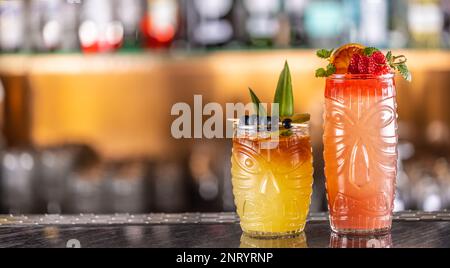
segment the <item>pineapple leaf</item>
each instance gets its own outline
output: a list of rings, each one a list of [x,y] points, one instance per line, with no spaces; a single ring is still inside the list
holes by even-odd
[[[254,104],[254,108],[257,113],[258,116],[267,116],[267,113],[264,107],[261,103],[259,99],[252,89],[248,87],[250,95],[253,103]]]
[[[291,116],[294,112],[294,103],[292,87],[292,83],[291,76],[289,68],[287,61],[286,61],[283,69],[279,77],[279,78],[274,98],[274,103],[279,104],[279,117]]]

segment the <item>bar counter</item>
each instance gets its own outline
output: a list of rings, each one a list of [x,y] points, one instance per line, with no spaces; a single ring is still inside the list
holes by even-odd
[[[380,236],[355,237],[334,235],[330,231],[326,213],[312,213],[309,218],[307,226],[304,233],[298,236],[284,239],[255,239],[242,234],[239,224],[239,219],[235,213],[197,213],[175,214],[124,214],[102,215],[89,214],[71,215],[8,215],[0,216],[0,247],[100,247],[146,247],[167,248],[171,247],[180,248],[272,248],[281,247],[286,248],[369,247],[434,247],[450,248],[450,211],[432,212],[421,212],[407,211],[394,214],[392,233]]]

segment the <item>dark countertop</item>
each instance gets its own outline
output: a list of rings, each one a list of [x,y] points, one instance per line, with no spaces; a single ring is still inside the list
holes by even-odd
[[[156,214],[134,215],[126,214],[104,215],[83,214],[67,216],[53,215],[18,216],[0,216],[0,247],[63,247],[81,244],[81,247],[180,247],[216,247],[220,248],[253,247],[307,247],[311,248],[340,247],[450,247],[450,212],[444,211],[435,213],[415,212],[404,212],[395,214],[392,232],[388,235],[376,237],[340,237],[331,234],[326,214],[322,213],[311,215],[304,234],[293,238],[273,240],[258,240],[243,235],[239,226],[237,216],[233,213],[201,213],[179,214]]]

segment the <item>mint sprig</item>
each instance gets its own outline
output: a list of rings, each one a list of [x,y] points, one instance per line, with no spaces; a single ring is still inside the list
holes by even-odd
[[[401,64],[397,65],[396,69],[397,69],[403,78],[409,82],[413,81],[412,80],[412,76],[406,64],[402,63],[404,64]]]
[[[334,49],[329,50],[325,49],[320,49],[316,51],[316,54],[319,58],[328,59],[330,58],[334,50]]]
[[[322,68],[317,69],[315,75],[317,77],[327,77],[335,73],[336,71],[336,67],[332,64],[331,63],[327,65],[326,69]]]
[[[364,47],[363,53],[364,55],[369,57],[372,56],[373,53],[377,51],[379,51],[379,49],[374,47],[366,47],[365,49]]]
[[[388,51],[386,55],[386,59],[389,64],[391,65],[392,59],[392,52],[390,51]]]
[[[316,70],[315,75],[317,77],[327,77],[335,73],[336,71],[336,67],[331,63],[329,63],[326,68],[320,68]],[[334,49],[329,50],[325,49],[320,49],[316,51],[316,55],[320,58],[330,61],[330,58],[334,51]]]
[[[406,64],[407,60],[405,56],[403,55],[397,56],[393,56],[391,51],[387,51],[386,58],[387,62],[392,69],[398,71],[403,78],[409,82],[413,81],[412,80],[412,76]]]

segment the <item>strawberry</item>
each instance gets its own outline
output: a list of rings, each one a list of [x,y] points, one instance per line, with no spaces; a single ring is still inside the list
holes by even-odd
[[[369,61],[369,57],[365,56],[361,56],[359,61],[358,64],[358,73],[361,74],[368,74]]]
[[[365,55],[355,54],[351,58],[348,69],[348,72],[352,74],[367,74],[380,75],[388,73],[390,70],[387,64],[386,58],[380,51],[376,51],[369,56]]]
[[[377,70],[378,70],[378,66],[379,66],[373,57],[369,57],[368,60],[367,69],[367,73],[370,74],[376,74]]]
[[[373,74],[377,75],[381,75],[389,73],[391,71],[389,66],[385,65],[377,65],[376,70],[375,68],[375,73]]]
[[[371,57],[373,58],[376,63],[382,65],[386,65],[387,61],[386,63],[386,58],[382,52],[381,51],[377,51],[373,53]]]
[[[350,63],[348,68],[348,72],[352,74],[357,74],[359,73],[358,69],[358,65],[361,58],[361,55],[359,54],[353,54],[352,59],[351,57]]]

